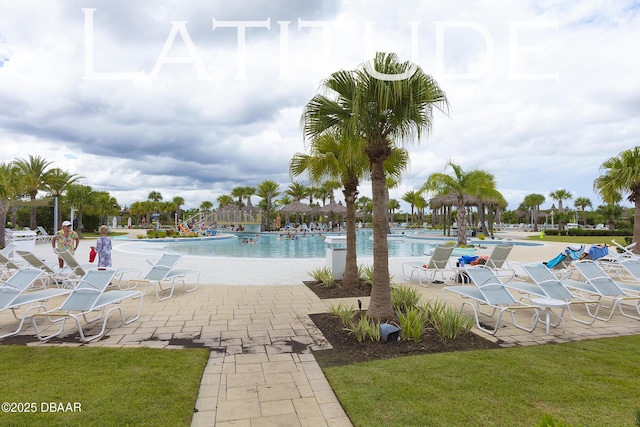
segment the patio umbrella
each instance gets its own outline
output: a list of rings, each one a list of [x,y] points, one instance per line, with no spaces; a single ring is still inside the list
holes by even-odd
[[[314,208],[312,206],[302,203],[299,201],[294,201],[281,208],[280,212],[286,214],[288,218],[289,214],[299,214],[303,215],[307,214],[311,214],[314,212]]]

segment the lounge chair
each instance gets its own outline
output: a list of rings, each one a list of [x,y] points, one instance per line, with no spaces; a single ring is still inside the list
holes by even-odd
[[[76,259],[73,254],[65,250],[63,251],[59,251],[58,254],[65,262],[65,268],[68,269],[67,280],[76,280],[83,277],[86,273],[85,267],[81,266]],[[122,281],[125,274],[134,273],[140,274],[140,270],[135,268],[117,268],[114,280],[120,290],[129,290],[134,289],[127,286],[123,286]]]
[[[636,246],[636,241],[628,245],[624,246],[619,243],[614,239],[610,240],[617,248],[617,253],[622,257],[627,259],[640,260],[640,256],[631,250]]]
[[[32,253],[28,251],[17,250],[16,253],[20,256],[32,267],[44,272],[45,281],[48,286],[55,284],[59,286],[61,285],[67,287],[73,287],[73,285],[67,283],[66,279],[68,279],[69,271],[61,268],[46,264],[42,260]]]
[[[143,293],[138,291],[123,291],[119,290],[105,291],[114,278],[116,271],[112,269],[93,269],[88,271],[59,307],[42,313],[37,313],[32,316],[32,323],[39,340],[46,341],[63,333],[67,319],[73,319],[76,323],[81,341],[88,342],[101,338],[105,334],[107,322],[112,311],[119,311],[123,324],[128,324],[138,319],[142,308]],[[137,313],[126,319],[121,307],[121,303],[128,298],[139,298]],[[59,329],[55,332],[46,336],[42,334],[38,321],[45,316],[52,323],[57,321],[60,325]],[[81,318],[87,323],[92,323],[102,319],[102,326],[99,332],[90,336],[86,335],[82,327]],[[95,317],[88,319],[93,313],[98,313]]]
[[[601,305],[599,300],[586,299],[584,296],[572,293],[569,288],[564,285],[563,280],[558,279],[550,269],[545,265],[541,263],[523,264],[524,270],[536,284],[532,284],[521,282],[509,282],[504,285],[517,292],[527,294],[530,302],[535,303],[532,298],[546,298],[563,301],[567,303],[566,307],[572,319],[577,322],[588,325],[593,324],[596,319]],[[575,316],[571,308],[576,306],[584,306],[589,320],[584,320]]]
[[[570,284],[565,283],[565,285],[583,293],[587,293],[595,297],[599,300],[606,299],[612,301],[609,306],[602,305],[603,308],[610,309],[610,313],[608,317],[598,317],[599,320],[608,321],[611,319],[617,308],[623,316],[638,320],[640,320],[640,295],[636,296],[630,294],[624,291],[596,262],[589,260],[583,260],[574,263],[575,267],[585,279],[585,282],[574,283],[572,280]],[[639,316],[626,313],[623,309],[623,306],[629,306],[633,307]]]
[[[0,287],[0,311],[5,310],[11,310],[15,319],[19,321],[17,328],[10,332],[1,335],[0,339],[15,335],[20,332],[26,319],[28,319],[33,312],[46,311],[45,302],[52,298],[69,294],[72,290],[68,289],[55,288],[38,290],[30,290],[34,284],[44,273],[40,270],[26,268],[17,271],[7,280],[3,282]],[[27,308],[22,311],[25,306]]]
[[[492,270],[500,276],[515,277],[515,271],[507,259],[514,245],[496,245],[489,256],[484,265]]]
[[[629,283],[626,281],[619,281],[615,282],[625,291],[640,294],[640,260],[628,259],[620,263],[621,266],[626,272],[633,280],[633,283]]]
[[[18,262],[11,258],[11,254],[18,245],[12,243],[0,251],[0,278],[2,279],[10,277],[15,271],[19,270],[24,267],[23,263]]]
[[[144,293],[146,294],[148,287],[152,286],[159,301],[163,301],[172,297],[177,282],[182,282],[185,292],[191,292],[197,290],[199,279],[199,270],[176,269],[174,267],[182,256],[178,254],[165,254],[158,260],[154,264],[144,277],[128,281],[133,289],[139,284],[145,284]],[[185,280],[185,276],[196,275],[196,280],[195,285],[189,286]]]
[[[36,243],[44,243],[51,242],[53,235],[48,234],[48,232],[41,226],[37,226],[36,231]]]
[[[474,285],[450,286],[444,287],[442,293],[444,301],[446,292],[452,292],[463,297],[462,307],[467,304],[472,308],[478,329],[493,335],[499,330],[502,316],[505,312],[510,312],[514,326],[528,332],[533,332],[538,322],[541,309],[539,306],[525,304],[515,299],[491,269],[484,266],[466,267],[465,271]],[[523,310],[532,310],[533,314],[531,320],[531,328],[517,324],[515,313]],[[479,318],[480,314],[496,320],[493,328],[482,323]],[[481,309],[485,306],[491,309],[490,313]]]
[[[403,275],[404,279],[410,282],[413,278],[414,273],[417,273],[419,283],[424,286],[428,286],[430,282],[435,282],[436,275],[440,273],[443,282],[445,279],[444,274],[449,268],[449,261],[454,247],[452,246],[437,245],[434,249],[431,256],[427,262],[408,262],[402,264]],[[421,273],[423,272],[427,283],[423,283],[421,277]],[[408,276],[406,270],[410,270],[410,274]]]

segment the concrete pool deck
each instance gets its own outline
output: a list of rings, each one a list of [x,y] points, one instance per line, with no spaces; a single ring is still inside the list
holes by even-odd
[[[326,263],[325,259],[233,259],[184,256],[178,268],[200,269],[200,286],[196,292],[184,293],[179,284],[172,299],[159,302],[151,292],[144,298],[141,319],[129,325],[121,325],[117,318],[110,320],[106,336],[90,346],[179,348],[186,344],[211,348],[211,354],[202,379],[191,426],[351,426],[350,422],[309,349],[328,348],[328,344],[307,315],[324,312],[337,300],[321,300],[301,282],[309,279],[308,272]],[[514,328],[507,320],[496,336],[507,345],[528,345],[621,335],[640,334],[640,322],[615,315],[610,322],[597,321],[593,326],[585,326],[567,319],[564,330],[553,328],[548,336],[541,324],[532,334]],[[515,246],[509,258],[515,263],[548,260],[556,256],[567,244],[543,242],[542,246]],[[113,267],[138,268],[145,272],[150,268],[146,261],[152,254],[130,253],[126,241],[114,240]],[[427,299],[441,298],[442,284],[425,287],[412,283]],[[415,259],[392,258],[389,262],[390,271],[398,283],[402,283],[402,262]],[[48,262],[55,262],[56,257],[49,244],[36,245],[34,253]],[[92,240],[81,240],[76,257],[79,261],[87,260]],[[0,316],[0,334],[15,323],[10,313],[2,312]],[[126,313],[133,309],[135,302],[125,302],[122,306]],[[25,338],[34,336],[30,326],[20,333]],[[447,295],[447,303],[459,307],[459,300]],[[526,237],[525,233],[512,233],[508,238]],[[371,264],[370,259],[359,259],[359,264]],[[369,298],[361,298],[365,309]],[[46,345],[34,341],[28,345]],[[355,304],[355,298],[346,302]],[[492,338],[480,331],[481,336]]]

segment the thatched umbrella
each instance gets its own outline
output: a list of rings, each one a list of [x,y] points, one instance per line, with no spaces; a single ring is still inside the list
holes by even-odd
[[[333,201],[331,202],[325,206],[319,208],[319,211],[321,214],[342,215],[346,214],[346,207],[344,206],[340,203],[336,203]]]
[[[429,201],[430,208],[434,211],[439,209],[443,209],[443,215],[445,222],[443,232],[446,236],[451,234],[447,232],[450,230],[450,223],[446,222],[449,219],[452,206],[457,208],[458,200],[457,195],[451,194],[447,195],[442,195],[433,197]],[[478,206],[478,199],[476,196],[464,195],[464,206]]]
[[[280,209],[280,212],[287,215],[287,218],[291,214],[301,214],[299,215],[312,214],[314,211],[314,207],[300,202],[301,201],[293,201]]]

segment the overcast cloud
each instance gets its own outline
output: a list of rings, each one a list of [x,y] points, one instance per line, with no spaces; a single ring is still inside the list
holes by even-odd
[[[411,167],[390,197],[398,199],[408,190],[418,190],[430,173],[443,172],[448,159],[468,170],[478,168],[493,174],[511,209],[516,209],[527,194],[540,193],[547,197],[544,207],[552,206],[548,193],[563,187],[577,197],[590,197],[594,207],[602,203],[591,189],[602,161],[638,144],[640,132],[640,30],[640,2],[636,1],[429,1],[338,0],[316,1],[226,1],[0,0],[0,139],[3,162],[38,154],[68,172],[83,176],[82,183],[98,191],[109,191],[123,206],[146,199],[150,191],[159,191],[166,201],[181,195],[189,209],[228,193],[236,186],[254,186],[269,178],[286,188],[290,182],[288,166],[293,154],[306,150],[299,125],[302,110],[327,75],[340,69],[354,69],[381,51],[395,52],[401,60],[413,60],[436,79],[447,94],[451,107],[449,115],[435,113],[432,134],[409,147]],[[360,193],[371,196],[368,182]]]

